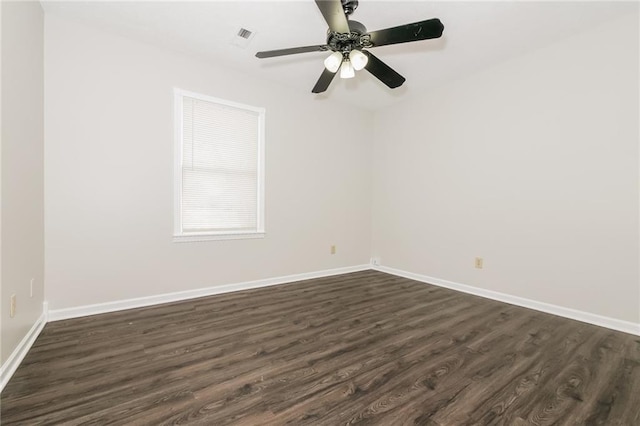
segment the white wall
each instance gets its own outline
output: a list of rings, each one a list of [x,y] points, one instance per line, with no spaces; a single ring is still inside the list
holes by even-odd
[[[46,294],[51,310],[347,266],[368,263],[370,247],[371,159],[370,113],[356,111],[343,105],[316,101],[312,95],[277,87],[193,58],[115,36],[48,15],[45,24],[45,70]],[[266,107],[266,239],[192,243],[172,243],[173,198],[172,189],[173,152],[172,87],[176,87],[255,106]],[[331,244],[337,245],[337,254],[330,255]],[[343,126],[345,115],[351,120],[351,126]]]
[[[1,151],[2,235],[0,302],[2,306],[1,313],[1,344],[0,359],[3,364],[37,320],[42,313],[44,272],[43,153],[43,12],[39,2],[2,2],[1,31],[2,118],[1,134],[2,146]],[[16,316],[10,319],[10,296],[16,294]],[[35,278],[33,298],[30,295],[30,280]]]
[[[373,253],[388,267],[624,320],[640,323],[638,195],[639,197],[638,14],[613,21],[535,52],[514,59],[434,92],[378,112],[375,117],[375,137],[373,157]],[[474,257],[484,257],[484,270],[474,269]]]
[[[417,99],[411,99],[375,114],[373,154],[368,144],[371,115],[335,103],[318,102],[308,94],[275,87],[209,63],[47,16],[45,58],[46,291],[52,310],[365,263],[371,254],[382,258],[382,265],[633,322],[640,322],[638,194],[638,16],[623,18],[502,64]],[[171,244],[172,204],[172,145],[171,90],[173,86],[267,108],[267,239],[181,244]],[[323,137],[347,115],[354,121],[337,139]],[[485,258],[485,269],[472,268],[476,255]],[[338,245],[338,254],[330,256],[329,245]]]

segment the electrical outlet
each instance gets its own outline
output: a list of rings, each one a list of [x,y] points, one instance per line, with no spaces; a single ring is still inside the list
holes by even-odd
[[[12,318],[15,316],[16,306],[16,296],[17,295],[13,294],[10,299],[10,318]]]
[[[484,268],[483,267],[483,258],[479,257],[476,257],[475,260],[475,268],[480,269]]]
[[[374,257],[372,257],[370,261],[371,264],[375,266],[379,266],[380,264],[380,258]]]
[[[32,278],[30,282],[30,296],[32,299],[33,295],[33,291],[34,283],[35,278]]]
[[[330,252],[332,255],[335,254],[336,254],[336,247],[335,245],[331,245]]]

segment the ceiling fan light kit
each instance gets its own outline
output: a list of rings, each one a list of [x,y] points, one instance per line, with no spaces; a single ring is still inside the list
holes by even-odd
[[[343,54],[340,52],[334,52],[326,58],[324,62],[325,68],[333,73],[337,72],[340,67],[341,64],[343,59]]]
[[[366,28],[362,23],[348,19],[358,6],[358,0],[314,0],[329,27],[327,34],[327,41],[325,45],[307,46],[259,52],[255,53],[257,58],[265,58],[310,52],[333,52],[324,61],[325,69],[312,90],[313,93],[322,93],[327,89],[339,68],[341,78],[354,78],[356,70],[365,69],[391,89],[401,86],[406,79],[372,54],[367,49],[379,46],[432,39],[441,37],[444,27],[439,19],[432,19],[371,32],[367,32]]]
[[[342,63],[340,71],[340,77],[344,79],[346,79],[355,77],[355,72],[354,68],[349,59],[345,59]]]
[[[368,57],[359,50],[353,50],[349,53],[349,57],[351,64],[352,62],[353,68],[357,71],[359,71],[365,68],[365,67],[368,62]]]

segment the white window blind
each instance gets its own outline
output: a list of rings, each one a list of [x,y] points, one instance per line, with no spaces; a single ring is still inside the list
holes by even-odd
[[[179,183],[178,218],[175,237],[194,237],[242,237],[261,236],[264,231],[263,222],[263,141],[264,109],[245,106],[197,94],[176,90],[177,142],[176,153],[179,157],[176,166]]]

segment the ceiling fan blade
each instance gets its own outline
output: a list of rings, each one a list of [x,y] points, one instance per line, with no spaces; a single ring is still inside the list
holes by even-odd
[[[332,81],[336,73],[330,71],[325,68],[322,73],[316,84],[312,89],[312,93],[321,93],[327,90],[328,87]]]
[[[406,79],[368,51],[362,51],[369,58],[364,68],[390,88],[396,88],[402,85]]]
[[[402,43],[437,38],[441,37],[444,27],[439,19],[435,18],[428,20],[380,30],[369,33],[371,42],[373,46],[379,46]]]
[[[331,31],[339,33],[350,33],[349,25],[340,0],[315,0],[315,1]]]
[[[275,50],[257,52],[255,56],[259,58],[267,58],[288,55],[301,53],[312,52],[317,52],[326,51],[330,48],[326,45],[316,45],[314,46],[307,46]]]

